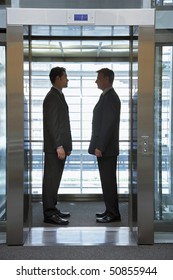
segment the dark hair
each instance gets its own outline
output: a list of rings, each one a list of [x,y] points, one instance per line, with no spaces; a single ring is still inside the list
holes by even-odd
[[[49,76],[51,82],[53,85],[57,76],[61,77],[65,72],[66,74],[66,69],[62,67],[55,67],[51,69]]]
[[[114,78],[114,72],[111,70],[107,68],[103,68],[99,70],[98,69],[97,73],[101,73],[104,77],[108,77],[111,84],[113,84]]]

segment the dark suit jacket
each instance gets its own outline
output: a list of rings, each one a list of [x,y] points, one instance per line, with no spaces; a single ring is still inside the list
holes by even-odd
[[[69,115],[68,106],[63,95],[59,92],[56,88],[52,87],[46,96],[43,102],[43,122],[44,144],[44,152],[51,153],[55,153],[55,152],[57,148],[58,147],[62,145],[64,148],[65,152],[70,152],[72,149],[72,140],[70,126]]]
[[[101,96],[93,111],[92,130],[92,134],[90,143],[88,151],[91,154],[95,154],[95,149],[97,148],[103,152],[103,156],[114,156],[119,154],[119,131],[120,115],[120,111],[121,105],[120,100],[117,94],[113,88],[112,88],[107,92]]]

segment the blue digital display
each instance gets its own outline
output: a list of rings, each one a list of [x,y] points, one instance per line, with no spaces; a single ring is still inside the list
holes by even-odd
[[[74,14],[74,21],[88,21],[88,14]]]

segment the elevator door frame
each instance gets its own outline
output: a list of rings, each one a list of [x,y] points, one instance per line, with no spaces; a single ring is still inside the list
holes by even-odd
[[[138,179],[137,184],[137,206],[138,227],[137,244],[154,244],[154,172],[153,149],[154,129],[153,125],[154,115],[154,56],[155,44],[154,40],[155,24],[155,9],[149,9],[86,9],[85,14],[88,13],[90,22],[73,22],[73,15],[83,13],[84,11],[80,9],[71,10],[65,9],[34,9],[8,8],[7,11],[7,245],[23,245],[26,235],[29,231],[29,227],[24,225],[24,134],[23,136],[24,126],[23,122],[24,118],[23,69],[23,26],[26,25],[89,25],[128,26],[139,26],[139,30],[138,67],[138,88],[137,139],[138,143],[137,158],[138,165],[137,168]]]

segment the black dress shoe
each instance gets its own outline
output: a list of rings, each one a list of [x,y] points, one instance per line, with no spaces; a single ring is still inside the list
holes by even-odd
[[[50,217],[45,217],[44,220],[45,223],[49,223],[59,225],[66,225],[70,222],[67,220],[63,219],[59,216],[55,214]]]
[[[101,218],[105,216],[107,212],[106,213],[106,209],[104,212],[100,213],[96,213],[96,217]]]
[[[114,216],[107,214],[103,217],[99,218],[98,218],[95,220],[99,223],[105,223],[116,222],[121,221],[121,217],[119,216]]]
[[[70,217],[70,213],[68,212],[62,212],[58,209],[56,209],[56,212],[59,217],[64,218]]]

